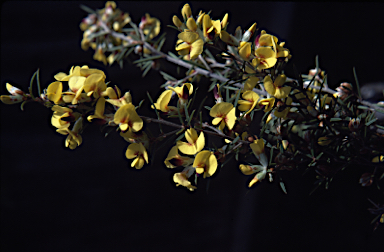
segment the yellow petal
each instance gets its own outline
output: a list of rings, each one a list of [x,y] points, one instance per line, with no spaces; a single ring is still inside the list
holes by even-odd
[[[203,51],[204,41],[200,38],[193,42],[190,48],[190,59],[192,60],[198,57]]]
[[[191,17],[189,18],[188,19],[186,23],[187,28],[192,31],[196,31],[197,30],[197,26],[195,20]]]
[[[259,154],[264,153],[264,143],[263,139],[259,139],[255,140],[252,144],[251,142],[250,146],[252,150],[255,155],[261,155]]]
[[[195,144],[185,143],[187,142],[178,141],[177,144],[177,146],[180,151],[181,152],[188,155],[193,155],[197,153],[196,149],[196,145]]]
[[[50,84],[47,89],[47,95],[48,99],[52,101],[56,104],[60,101],[62,93],[62,88],[63,90],[62,83],[60,82],[54,82]]]
[[[241,42],[240,45],[239,52],[239,56],[243,59],[247,61],[249,60],[251,53],[251,43],[249,42]]]
[[[229,112],[226,117],[226,121],[225,122],[229,130],[233,130],[232,129],[236,121],[235,108],[234,106]]]
[[[287,86],[283,87],[281,87],[276,89],[276,91],[274,95],[274,97],[278,99],[282,99],[288,97],[289,94],[291,90],[291,87]]]
[[[181,33],[178,35],[178,38],[190,44],[197,40],[199,37],[198,33],[190,31],[186,31]]]
[[[264,87],[267,92],[271,95],[274,95],[276,91],[276,89],[272,80],[270,76],[268,74],[266,77],[265,75],[264,82]]]
[[[232,109],[234,104],[226,102],[220,102],[222,103],[218,103],[213,106],[210,111],[210,116],[213,117],[220,117],[224,118]]]

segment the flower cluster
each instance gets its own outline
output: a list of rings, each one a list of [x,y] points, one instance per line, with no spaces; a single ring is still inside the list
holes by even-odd
[[[149,153],[157,151],[155,144],[165,138],[173,139],[173,143],[168,146],[164,143],[159,145],[170,150],[164,161],[166,168],[174,169],[173,181],[191,191],[197,189],[197,177],[210,178],[230,159],[240,160],[238,167],[243,174],[253,176],[248,183],[249,188],[267,178],[271,182],[277,177],[281,179],[279,185],[286,194],[286,189],[282,179],[286,171],[304,168],[313,172],[316,187],[324,184],[326,189],[335,174],[349,167],[350,163],[363,164],[365,168],[359,181],[362,186],[376,185],[379,189],[384,175],[384,126],[374,113],[384,113],[383,104],[373,104],[362,100],[357,76],[354,84],[342,83],[335,91],[329,88],[325,72],[320,69],[317,58],[315,68],[306,75],[300,75],[290,79],[284,72],[285,63],[291,58],[290,52],[278,38],[264,31],[257,32],[256,23],[243,32],[239,26],[233,35],[227,32],[228,13],[220,20],[214,20],[202,10],[195,18],[188,3],[181,9],[182,21],[175,15],[172,20],[179,33],[175,50],[180,56],[171,53],[160,52],[165,39],[161,36],[157,41],[153,41],[160,33],[160,21],[147,13],[136,26],[128,15],[117,9],[115,2],[107,2],[104,9],[98,11],[86,10],[90,13],[82,22],[80,26],[84,33],[82,48],[92,47],[95,51],[94,59],[111,64],[115,61],[121,63],[133,50],[140,58],[133,62],[141,67],[144,75],[157,64],[157,60],[164,59],[188,69],[185,76],[179,78],[160,71],[166,82],[160,87],[164,89],[154,102],[148,93],[150,105],[157,118],[138,114],[143,101],[137,106],[133,105],[130,91],[123,95],[117,86],[107,86],[105,72],[85,66],[75,66],[70,69],[69,74],[60,72],[41,94],[38,77],[37,79],[39,96],[35,97],[30,86],[29,94],[7,83],[6,87],[10,95],[1,95],[1,101],[6,104],[38,102],[53,110],[51,122],[59,134],[66,135],[65,146],[74,149],[83,143],[82,134],[85,124],[97,121],[105,127],[114,127],[129,144],[125,154],[127,159],[132,159],[131,166],[139,169],[149,162]],[[214,100],[214,104],[206,104],[205,100],[195,103],[199,87],[195,84],[200,76],[207,76],[212,81],[207,88]],[[144,126],[150,123],[159,124],[159,136]],[[208,135],[224,140],[220,146],[209,141]],[[383,224],[383,209],[378,207],[374,212]],[[166,125],[176,130],[164,132],[162,125]],[[221,51],[218,55],[212,56],[211,49]],[[262,120],[256,120],[256,114],[262,114]],[[124,28],[128,23],[133,28]]]

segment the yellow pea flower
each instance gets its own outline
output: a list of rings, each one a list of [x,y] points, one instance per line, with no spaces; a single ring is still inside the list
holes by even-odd
[[[129,129],[133,131],[134,132],[136,132],[142,129],[143,125],[143,121],[137,113],[135,109],[135,106],[131,103],[130,103],[120,107],[116,112],[114,116],[114,123],[118,125],[122,131],[125,131]]]
[[[168,155],[164,162],[167,168],[173,168],[181,166],[188,166],[192,164],[193,160],[193,158],[181,156],[178,152],[178,146],[176,145],[174,146],[173,146],[168,154]]]
[[[176,51],[178,51],[178,54],[183,56],[187,55],[189,56],[191,60],[195,59],[203,52],[203,48],[204,42],[196,32],[185,30],[185,31],[179,34],[178,36],[179,40],[177,42]]]
[[[203,18],[203,33],[205,38],[209,40],[212,40],[221,33],[221,24],[220,20],[212,20],[208,14],[205,14]]]
[[[95,111],[94,115],[91,115],[87,117],[87,120],[91,122],[93,118],[94,119],[96,118],[99,119],[103,119],[105,118],[104,114],[105,106],[105,98],[101,97],[100,97],[97,102],[96,104]]]
[[[161,111],[167,113],[174,112],[172,111],[177,111],[177,108],[173,106],[168,106],[169,103],[172,97],[172,90],[165,90],[158,98],[156,103],[154,103],[154,107],[153,107],[153,104],[151,107]]]
[[[174,87],[169,86],[168,88],[174,92],[176,93],[179,98],[181,106],[188,102],[189,95],[190,96],[193,92],[193,85],[190,83],[184,83],[182,86],[173,88]]]
[[[8,91],[11,95],[1,95],[0,98],[1,101],[6,104],[14,104],[22,102],[24,99],[24,92],[8,83],[6,83],[6,87]]]
[[[69,81],[70,78],[74,76],[80,76],[87,77],[92,74],[95,73],[97,73],[102,74],[104,79],[106,78],[105,73],[102,71],[98,69],[91,69],[86,65],[85,65],[81,67],[79,66],[72,66],[72,67],[69,72],[69,75],[65,74],[67,73],[60,72],[53,77],[58,81]]]
[[[240,43],[238,39],[237,41],[237,38],[230,34],[226,31],[222,30],[220,34],[220,39],[224,42],[231,46],[234,46],[239,47]]]
[[[258,39],[257,44],[258,42],[257,47],[264,46],[268,47],[273,46],[273,43],[274,41],[274,44],[277,44],[278,40],[277,37],[274,36],[269,34],[264,33],[263,35],[262,33]],[[273,42],[272,43],[272,40],[273,38]]]
[[[195,21],[191,16],[190,19],[189,17],[186,23],[187,28],[192,31],[195,32],[196,32],[197,28],[197,25]]]
[[[99,45],[96,49],[94,55],[93,54],[93,59],[101,62],[105,65],[107,65],[108,61],[107,62],[107,58],[104,53],[103,49],[101,45]]]
[[[202,131],[198,137],[196,130],[192,128],[191,129],[187,129],[185,133],[185,136],[188,142],[186,143],[187,142],[178,141],[177,144],[178,149],[183,153],[189,155],[194,155],[198,152],[199,152],[203,149],[205,144],[205,139],[204,134]]]
[[[192,15],[192,11],[189,4],[188,3],[184,5],[181,11],[182,17],[186,19],[190,18]]]
[[[131,164],[131,167],[135,167],[137,169],[141,169],[146,161],[147,164],[148,162],[148,155],[145,148],[142,143],[133,143],[129,145],[126,151],[126,158],[129,159],[134,159]]]
[[[80,114],[76,112],[75,111],[74,113],[72,109],[66,107],[62,107],[58,105],[55,105],[51,108],[54,112],[51,119],[51,122],[53,126],[59,129],[64,129],[69,127],[70,125],[71,120],[72,122],[77,120]]]
[[[149,37],[149,39],[151,39],[157,36],[160,32],[160,23],[159,19],[152,17],[147,13],[146,13],[144,18],[143,16],[139,25],[139,28],[143,30],[144,35],[148,35]]]
[[[57,132],[64,135],[68,135],[65,141],[65,147],[69,147],[72,151],[74,149],[82,143],[82,138],[80,134],[79,133],[82,128],[82,117],[79,117],[74,125],[73,129],[71,130],[69,130],[69,128],[62,129],[58,129]]]
[[[286,80],[286,77],[283,73],[276,78],[274,82],[272,80],[270,76],[269,75],[265,76],[264,81],[264,87],[267,92],[271,95],[278,99],[282,99],[288,97],[289,94],[291,90],[291,87],[287,86],[282,87]]]
[[[253,76],[245,77],[247,76],[243,75],[243,79],[247,79],[244,84],[243,92],[244,91],[252,91],[253,89],[259,81],[259,77]]]
[[[196,171],[196,173],[201,174],[203,173],[204,177],[205,178],[213,175],[217,169],[217,160],[213,152],[207,150],[203,150],[205,151],[202,151],[197,154],[193,163],[193,167],[195,167]]]
[[[211,109],[210,112],[210,116],[215,118],[211,121],[213,125],[216,125],[220,123],[219,128],[222,131],[224,128],[226,124],[228,128],[231,131],[236,121],[235,108],[232,103],[224,102],[223,102],[215,104]]]
[[[56,81],[56,82],[51,83],[47,88],[47,97],[51,102],[52,100],[55,104],[59,104],[61,99],[62,99],[62,92],[63,86],[61,82]]]
[[[255,56],[257,57],[252,60],[252,65],[258,69],[258,70],[267,69],[273,67],[276,63],[277,62],[276,55],[275,51],[272,48],[268,47],[260,47],[255,50]]]
[[[175,15],[174,15],[172,20],[174,24],[179,30],[180,31],[184,31],[182,30],[186,29],[186,27],[184,23],[182,23],[180,19]]]
[[[99,98],[101,93],[105,91],[106,89],[105,79],[103,75],[98,73],[94,73],[90,75],[85,79],[83,87],[84,87],[84,90],[87,94],[89,96],[94,95],[92,96],[96,99]]]
[[[250,113],[254,108],[257,104],[257,102],[259,99],[259,95],[256,93],[252,91],[246,91],[242,94],[242,98],[245,100],[238,100],[239,107],[237,108],[241,111],[247,111],[246,114]]]
[[[180,185],[185,187],[191,191],[192,191],[195,189],[197,189],[197,187],[192,185],[190,181],[188,181],[188,178],[195,172],[195,168],[191,166],[187,167],[180,173],[175,173],[173,177],[173,180],[176,184],[176,186],[180,186]]]
[[[251,42],[247,42],[241,41],[238,48],[239,55],[242,59],[246,61],[250,60],[251,56]]]
[[[132,103],[132,97],[130,93],[131,92],[126,92],[123,97],[119,97],[121,96],[121,94],[120,90],[116,87],[116,92],[113,96],[111,93],[107,93],[111,98],[111,96],[113,97],[116,95],[117,98],[115,100],[114,98],[106,99],[106,102],[108,102],[115,106],[120,107],[127,104]],[[110,90],[108,91],[108,90],[106,91],[111,92]]]
[[[262,166],[267,167],[268,165],[268,159],[265,153],[264,146],[264,140],[262,139],[256,139],[258,140],[254,140],[254,142],[250,144],[252,151],[261,164]]]
[[[257,107],[258,108],[264,107],[264,112],[266,112],[270,111],[273,107],[275,102],[275,98],[264,98],[266,99],[262,99],[258,102]]]

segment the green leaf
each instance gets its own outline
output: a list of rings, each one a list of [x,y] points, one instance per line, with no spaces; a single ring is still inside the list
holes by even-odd
[[[160,73],[163,77],[165,80],[175,81],[177,79],[172,76],[162,71],[160,71]]]
[[[20,107],[23,112],[24,110],[24,106],[27,101],[23,101],[21,104],[21,107]]]
[[[37,70],[37,74],[36,78],[38,91],[39,97],[41,97],[41,90],[39,74],[39,69]]]
[[[340,118],[331,118],[330,121],[333,122],[338,121],[342,121],[342,119]]]
[[[36,77],[38,71],[36,71],[31,78],[30,83],[29,89],[28,89],[32,99],[34,100],[35,98],[33,94],[32,89],[33,83]]]
[[[353,67],[353,71],[356,84],[357,91],[359,99],[361,100],[361,93],[359,83],[356,72],[355,67]]]
[[[136,64],[152,60],[158,59],[164,57],[161,55],[155,55],[157,56],[153,56],[142,58],[133,62],[135,64]]]
[[[149,64],[145,69],[143,72],[142,77],[145,77],[146,75],[152,67],[152,64]]]
[[[180,32],[178,28],[175,26],[171,25],[167,25],[167,27],[172,28],[178,31],[179,32]]]
[[[280,186],[284,193],[287,194],[287,192],[284,184],[282,180],[280,183]]]
[[[212,109],[208,106],[204,106],[204,108],[208,109],[206,110],[210,110]]]
[[[92,9],[84,5],[80,5],[80,8],[86,12],[88,12],[90,14],[95,14],[96,12]]]

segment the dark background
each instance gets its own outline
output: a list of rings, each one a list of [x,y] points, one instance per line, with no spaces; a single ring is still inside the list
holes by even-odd
[[[191,193],[184,188],[176,187],[172,180],[173,172],[162,165],[168,150],[159,151],[154,162],[138,171],[131,168],[124,154],[128,144],[115,133],[104,139],[97,126],[89,126],[84,133],[82,145],[73,151],[64,148],[64,136],[57,133],[50,123],[51,111],[37,104],[27,104],[23,113],[18,105],[1,105],[1,251],[282,251],[383,251],[383,226],[373,232],[372,217],[366,209],[372,206],[367,199],[383,200],[374,188],[363,188],[357,183],[364,167],[352,167],[337,175],[328,190],[320,189],[309,197],[315,178],[314,173],[290,172],[282,175],[289,195],[284,194],[277,183],[265,182],[251,189],[246,188],[251,178],[241,174],[235,162],[230,163],[211,179],[208,192],[206,188],[207,182],[200,179],[197,191]],[[245,30],[254,22],[286,43],[293,56],[286,70],[291,74],[293,62],[302,74],[315,67],[315,56],[319,55],[320,65],[328,74],[328,82],[334,89],[342,81],[354,82],[352,69],[354,65],[361,83],[382,81],[383,55],[381,46],[384,24],[382,16],[383,4],[373,3],[194,2],[190,2],[194,16],[201,9],[206,12],[212,9],[211,18],[220,19],[227,11],[230,15],[228,32],[232,33],[239,24]],[[32,74],[39,68],[41,83],[45,87],[54,80],[53,75],[61,71],[68,72],[72,65],[86,65],[104,70],[108,80],[117,85],[124,91],[132,90],[134,104],[138,104],[148,90],[154,98],[162,91],[157,87],[164,82],[159,73],[152,71],[143,80],[139,68],[127,64],[122,71],[118,66],[107,67],[92,59],[93,51],[81,51],[80,44],[82,36],[78,23],[87,15],[79,7],[80,2],[41,2],[12,1],[1,4],[1,94],[8,94],[4,86],[8,82],[26,91]],[[129,13],[136,24],[146,12],[162,20],[162,29],[168,33],[165,50],[173,50],[178,32],[166,27],[175,13],[179,16],[184,2],[117,2],[119,8]],[[94,9],[104,7],[104,2],[85,2],[82,3]],[[175,69],[166,65],[168,73]]]

